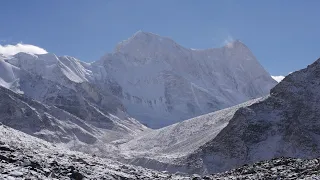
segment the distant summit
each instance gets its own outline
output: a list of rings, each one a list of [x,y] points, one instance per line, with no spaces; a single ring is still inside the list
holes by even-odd
[[[129,113],[133,116],[149,126],[155,128],[164,126],[203,114],[211,112],[237,104],[253,98],[268,94],[270,90],[276,83],[259,63],[254,56],[248,47],[240,41],[236,40],[220,48],[213,48],[201,50],[194,50],[181,46],[168,37],[164,37],[151,33],[139,31],[128,39],[119,43],[112,54],[108,54],[93,64],[103,64],[111,79],[121,87],[121,97]]]

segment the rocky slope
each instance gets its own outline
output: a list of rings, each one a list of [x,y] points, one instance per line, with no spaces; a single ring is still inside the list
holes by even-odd
[[[319,165],[320,159],[311,159],[305,160],[307,159],[287,158],[278,158],[259,162],[249,165],[245,165],[238,168],[226,172],[214,174],[210,176],[205,176],[209,179],[267,179],[312,179],[317,180],[315,179],[320,179],[320,174]]]
[[[216,137],[220,132],[223,129],[227,126],[229,121],[240,107],[244,107],[262,100],[264,98],[259,98],[236,106],[221,110],[194,118],[159,129],[143,134],[126,143],[120,145],[119,147],[123,156],[128,160],[128,162],[146,167],[152,167],[158,170],[166,170],[171,172],[180,171],[188,171],[184,163],[180,163],[179,159],[191,154],[199,148]]]
[[[166,173],[151,170],[124,164],[108,159],[99,158],[95,156],[72,151],[62,147],[55,145],[13,129],[3,125],[0,125],[0,179],[52,179],[73,179],[77,180],[86,179],[127,179],[125,180],[134,179],[191,179],[180,175],[170,175]]]
[[[232,168],[238,167],[244,164],[250,164],[258,161],[281,157],[310,158],[318,158],[320,149],[319,123],[320,79],[320,60],[317,61],[305,69],[293,73],[289,75],[275,87],[271,90],[271,94],[265,97],[249,101],[239,105],[192,119],[150,132],[121,145],[129,162],[139,165],[151,167],[159,170],[178,171],[205,174],[217,172],[222,172]]]
[[[252,163],[260,160],[264,160],[282,156],[288,157],[311,158],[319,157],[320,145],[319,127],[320,129],[319,113],[320,105],[319,107],[320,95],[319,91],[320,85],[320,60],[316,61],[305,69],[295,72],[289,75],[281,82],[276,87],[271,90],[271,95],[263,101],[239,109],[235,114],[226,127],[212,140],[201,147],[193,154],[189,156],[187,161],[191,163],[191,167],[206,172],[213,172],[222,171],[247,163]],[[193,165],[197,162],[197,166]]]
[[[0,69],[4,70],[0,73],[1,86],[13,91],[7,91],[1,87],[0,92],[3,97],[1,106],[12,107],[12,114],[9,115],[12,122],[8,121],[8,112],[4,110],[1,116],[0,121],[7,124],[12,123],[18,119],[24,118],[23,124],[14,127],[20,130],[25,129],[24,133],[30,128],[34,127],[32,123],[37,118],[41,123],[48,114],[63,123],[58,123],[57,128],[63,128],[79,120],[97,130],[105,142],[126,138],[130,138],[148,129],[127,114],[120,100],[108,92],[103,91],[87,81],[80,81],[81,78],[74,78],[77,75],[63,74],[64,69],[69,70],[71,69],[65,65],[69,57],[57,57],[51,54],[41,55],[36,55],[20,53],[12,57],[0,59]],[[28,131],[33,133],[42,131],[42,134],[51,131],[57,137],[62,134],[66,135],[67,133],[58,134],[53,130],[45,131],[50,124],[45,124],[42,126]],[[34,112],[35,117],[27,117],[18,107],[23,106],[29,107],[30,111]],[[82,131],[87,128],[75,126],[74,129],[79,128],[77,131]],[[76,60],[70,58],[70,61],[76,63]],[[14,92],[21,94],[17,96]],[[51,109],[55,109],[54,114]],[[72,122],[67,122],[72,118]],[[35,123],[35,127],[40,126]],[[73,136],[73,133],[67,136]],[[49,136],[49,134],[43,136]]]
[[[125,179],[127,180],[134,179],[188,180],[207,179],[205,180],[222,179],[320,179],[319,165],[320,159],[307,160],[287,158],[274,159],[267,161],[259,162],[251,165],[247,165],[222,173],[203,176],[195,175],[189,175],[169,174],[165,172],[161,172],[130,165],[123,164],[115,161],[77,152],[71,151],[62,147],[55,145],[0,124],[0,179],[22,179],[73,179],[77,180],[88,179]]]

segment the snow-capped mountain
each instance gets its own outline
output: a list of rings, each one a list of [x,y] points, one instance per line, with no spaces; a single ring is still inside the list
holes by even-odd
[[[149,33],[138,32],[131,38],[118,44],[114,52],[103,56],[100,60],[90,63],[86,63],[69,56],[57,56],[51,53],[39,55],[26,53],[20,53],[7,57],[0,56],[0,122],[15,129],[50,142],[62,144],[72,149],[107,157],[160,170],[192,172],[214,172],[237,165],[231,163],[229,167],[221,166],[219,170],[213,165],[202,164],[197,160],[202,158],[200,151],[211,142],[215,140],[228,126],[241,107],[248,107],[252,104],[265,100],[257,97],[268,94],[270,89],[277,83],[271,77],[261,66],[247,47],[241,41],[236,41],[221,48],[202,50],[193,50],[182,47],[170,39]],[[154,128],[161,127],[203,114],[211,113],[157,130],[152,130],[144,126],[140,122]],[[223,110],[219,110],[251,99],[251,101]],[[200,163],[202,168],[197,168]]]
[[[136,138],[120,146],[125,150],[126,156],[132,162],[144,166],[149,166],[161,170],[184,171],[190,173],[201,173],[206,174],[216,172],[222,172],[235,167],[245,164],[250,164],[262,160],[267,160],[278,157],[315,158],[319,156],[320,150],[320,128],[319,117],[320,107],[319,103],[320,99],[320,59],[305,69],[292,73],[272,89],[270,95],[260,98],[229,108],[195,118],[160,129],[148,133],[142,136]]]
[[[8,74],[14,74],[17,68],[78,92],[80,88],[88,94],[95,101],[100,101],[100,94],[107,99],[102,102],[103,108],[112,108],[115,112],[119,108],[149,127],[158,128],[177,122],[238,104],[248,100],[268,94],[270,90],[276,83],[258,62],[248,48],[238,40],[221,48],[201,50],[193,50],[182,47],[170,39],[153,34],[139,31],[132,37],[118,44],[114,52],[104,56],[99,60],[92,63],[82,62],[72,57],[66,56],[59,57],[51,53],[39,55],[20,53],[10,57],[2,57],[5,61],[14,66]],[[3,86],[16,90],[17,82],[13,82],[13,76],[6,76],[0,81]],[[41,101],[38,96],[39,92],[32,90],[33,98]]]
[[[57,57],[51,54],[43,55],[33,55],[24,53],[20,53],[15,56],[0,60],[0,66],[1,72],[0,76],[1,82],[0,93],[2,98],[0,105],[2,109],[0,119],[1,122],[9,126],[27,133],[41,138],[51,142],[60,142],[64,143],[73,142],[78,142],[86,144],[91,144],[99,142],[105,143],[123,139],[129,139],[138,134],[149,129],[136,120],[132,118],[125,112],[122,104],[117,97],[102,91],[92,84],[85,80],[81,81],[75,76],[69,76],[69,73],[62,73],[67,71],[71,70],[63,64],[69,61],[64,61],[67,57]]]
[[[177,122],[238,104],[248,100],[268,94],[270,89],[277,83],[262,67],[248,48],[241,41],[236,41],[221,48],[208,49],[204,50],[193,50],[182,47],[169,38],[163,37],[154,34],[139,31],[131,38],[118,44],[114,52],[106,55],[96,62],[92,63],[92,67],[100,67],[91,72],[96,73],[103,68],[106,73],[98,76],[107,76],[115,85],[116,92],[124,104],[129,114],[151,127],[157,128],[172,124]],[[101,81],[105,81],[104,77]]]

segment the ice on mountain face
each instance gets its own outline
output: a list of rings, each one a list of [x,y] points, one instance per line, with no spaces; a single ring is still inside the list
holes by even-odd
[[[10,89],[19,93],[23,93],[24,92],[20,91],[18,87],[19,85],[20,69],[15,67],[10,64],[6,62],[2,59],[0,57],[0,86]]]
[[[250,51],[244,44],[239,41],[232,42],[232,48],[227,46],[220,48],[201,50],[196,51],[182,47],[170,39],[150,33],[139,31],[131,38],[118,44],[114,53],[106,55],[99,61],[91,64],[94,66],[104,67],[109,79],[117,83],[121,88],[121,98],[129,114],[151,127],[157,128],[172,124],[180,121],[228,107],[255,98],[268,94],[270,90],[276,83],[258,62]],[[97,76],[101,78],[101,70]]]

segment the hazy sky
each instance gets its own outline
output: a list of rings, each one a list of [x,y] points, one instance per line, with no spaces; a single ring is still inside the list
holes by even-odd
[[[305,67],[320,57],[320,25],[319,21],[320,13],[320,1],[316,0],[275,0],[267,1],[245,0],[236,0],[232,1],[226,0],[204,0],[200,1],[192,0],[129,0],[125,1],[117,0],[50,0],[46,1],[34,0],[26,1],[1,1],[0,10],[0,52],[4,45],[21,43],[39,46],[47,51],[61,55],[70,55],[84,61],[91,61],[96,60],[107,52],[111,52],[117,43],[130,37],[138,30],[150,32],[169,37],[185,47],[201,49],[221,46],[228,41],[239,39],[249,47],[263,66],[273,75],[285,75],[291,72]]]

